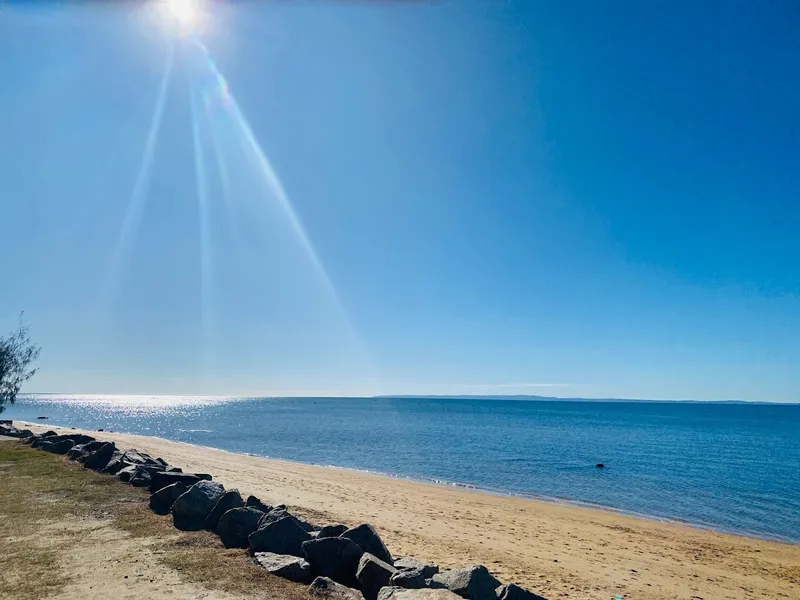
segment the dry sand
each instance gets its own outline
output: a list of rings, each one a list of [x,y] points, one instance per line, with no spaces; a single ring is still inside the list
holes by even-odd
[[[516,582],[552,600],[558,598],[587,600],[612,599],[618,594],[630,599],[659,600],[800,599],[800,546],[790,545],[707,531],[678,524],[653,521],[600,510],[488,494],[363,473],[254,457],[143,436],[111,433],[86,432],[101,439],[114,440],[120,448],[136,448],[161,457],[186,471],[208,472],[227,487],[258,496],[268,503],[290,505],[316,520],[352,524],[367,522],[374,524],[395,556],[412,555],[447,567],[482,563],[505,582]]]

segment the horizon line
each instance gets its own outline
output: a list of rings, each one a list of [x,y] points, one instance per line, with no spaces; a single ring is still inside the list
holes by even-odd
[[[156,397],[179,398],[240,399],[319,399],[323,400],[350,399],[446,399],[504,399],[515,400],[579,402],[658,403],[750,404],[791,405],[800,405],[800,401],[794,401],[723,399],[718,400],[682,398],[621,398],[613,397],[545,396],[533,394],[405,394],[398,393],[390,394],[299,394],[295,393],[281,394],[210,394],[106,393],[46,392],[26,392],[19,394],[18,399],[27,396],[73,396],[96,397]]]

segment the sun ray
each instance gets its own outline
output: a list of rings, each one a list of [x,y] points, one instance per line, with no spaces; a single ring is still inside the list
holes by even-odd
[[[238,215],[234,209],[231,196],[231,188],[229,167],[221,146],[222,143],[214,119],[209,119],[209,127],[212,148],[221,184],[222,201],[225,207],[228,232],[232,241],[238,269],[244,281],[248,281],[246,269],[250,269],[252,266],[246,255],[242,242],[242,229]]]
[[[163,116],[168,87],[174,62],[174,47],[171,47],[166,58],[165,67],[157,94],[152,118],[146,139],[141,161],[118,237],[108,263],[104,285],[104,297],[109,308],[114,301],[120,284],[123,268],[139,228],[147,199],[154,155]]]
[[[198,119],[197,98],[195,87],[193,84],[190,88],[190,98],[197,198],[200,235],[201,313],[201,324],[202,330],[204,363],[208,363],[213,312],[211,293],[212,274],[211,251],[207,176]]]
[[[217,67],[208,50],[201,40],[195,37],[193,42],[201,52],[215,84],[222,104],[238,136],[247,160],[254,166],[273,198],[275,198],[289,222],[291,229],[307,256],[317,277],[340,319],[350,340],[370,375],[363,373],[363,378],[372,382],[373,387],[377,387],[377,372],[365,345],[340,299],[338,294],[283,185],[232,94],[226,80]]]

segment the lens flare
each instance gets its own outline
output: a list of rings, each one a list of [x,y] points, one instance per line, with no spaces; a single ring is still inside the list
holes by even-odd
[[[166,0],[167,8],[170,14],[178,21],[183,24],[190,24],[197,18],[198,10],[196,0]]]

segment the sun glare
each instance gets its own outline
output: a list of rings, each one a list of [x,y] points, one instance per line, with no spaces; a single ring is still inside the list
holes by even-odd
[[[197,19],[198,11],[197,0],[166,0],[166,6],[170,15],[183,25],[190,25]]]

